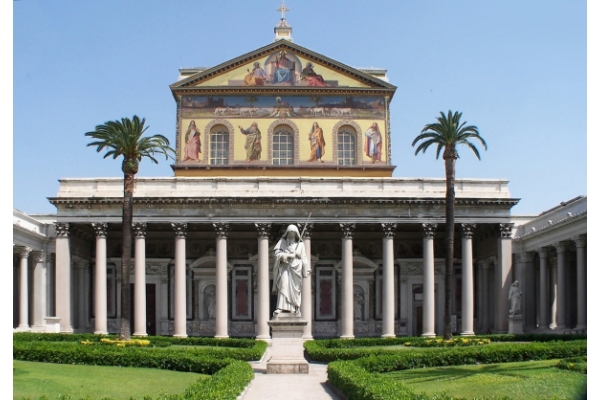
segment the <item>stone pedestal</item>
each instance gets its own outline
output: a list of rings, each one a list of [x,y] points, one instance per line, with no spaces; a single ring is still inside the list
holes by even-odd
[[[511,315],[508,319],[509,324],[508,333],[511,334],[523,334],[523,316],[521,315]]]
[[[299,316],[287,313],[281,313],[267,322],[271,329],[271,357],[267,362],[267,374],[297,374],[295,373],[308,374],[309,369],[308,362],[304,359],[303,336],[304,328],[308,323]]]

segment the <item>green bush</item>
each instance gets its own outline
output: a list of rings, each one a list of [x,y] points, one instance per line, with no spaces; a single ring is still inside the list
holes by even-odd
[[[587,342],[583,340],[562,342],[540,342],[507,344],[502,346],[484,347],[433,348],[426,351],[389,351],[379,354],[373,353],[366,357],[351,361],[334,361],[328,365],[328,378],[331,383],[345,394],[348,400],[415,399],[451,399],[443,395],[429,397],[423,394],[417,394],[397,381],[388,379],[378,374],[407,369],[457,365],[484,364],[561,358],[568,359],[585,356],[587,352]],[[337,349],[341,354],[340,359],[349,355],[348,351],[357,349]],[[321,346],[321,351],[329,351],[326,356],[333,356],[336,349],[324,349]],[[312,348],[306,341],[305,348]]]
[[[557,363],[557,368],[575,371],[580,372],[587,375],[587,356],[583,357],[573,357],[560,360],[558,364]]]

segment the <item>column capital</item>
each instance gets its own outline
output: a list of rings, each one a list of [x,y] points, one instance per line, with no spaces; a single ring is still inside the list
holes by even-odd
[[[383,231],[384,237],[389,238],[393,238],[395,234],[397,223],[381,223],[381,226]]]
[[[74,268],[80,269],[84,269],[88,267],[90,265],[90,261],[84,258],[74,255],[71,256],[71,261]]]
[[[261,238],[268,238],[270,233],[272,224],[270,223],[255,223],[255,225],[258,231],[258,236]]]
[[[586,246],[586,239],[584,235],[577,235],[571,238],[572,241],[575,242],[577,248],[582,248]]]
[[[314,224],[312,223],[298,223],[298,229],[302,232],[304,231],[303,239],[304,238],[310,239],[311,237],[312,232],[314,228]]]
[[[70,227],[69,223],[59,222],[55,222],[54,225],[55,225],[56,235],[58,237],[68,238],[70,233]]]
[[[99,237],[106,238],[107,235],[108,225],[107,223],[91,223],[92,227],[94,230],[96,237]]]
[[[534,258],[534,254],[531,252],[523,252],[518,254],[518,258],[520,262],[524,263],[533,261]]]
[[[172,226],[176,237],[184,238],[186,237],[187,229],[187,223],[171,223]]]
[[[538,254],[540,258],[547,258],[548,253],[548,249],[544,247],[539,247],[534,250],[538,253]]]
[[[17,252],[20,256],[22,258],[27,259],[32,251],[32,248],[25,246],[15,246],[16,253]]]
[[[433,238],[435,234],[435,231],[437,227],[437,224],[425,223],[422,224],[422,226],[424,238]]]
[[[344,238],[352,238],[356,227],[356,223],[339,223]]]
[[[135,222],[132,224],[132,228],[134,232],[134,236],[137,238],[144,238],[146,237],[147,229],[147,223]]]
[[[552,244],[552,248],[553,246],[556,250],[557,254],[562,254],[565,252],[566,248],[566,244],[562,241],[558,241],[553,243]]]
[[[462,233],[462,237],[468,239],[472,239],[476,225],[475,223],[462,223],[461,225]]]
[[[217,236],[223,238],[227,238],[229,231],[229,224],[227,223],[213,223],[213,225],[216,231]]]
[[[500,223],[499,226],[499,230],[500,238],[504,238],[503,239],[512,237],[512,229],[514,225],[513,223]]]
[[[42,261],[44,256],[44,254],[43,250],[37,250],[31,252],[31,256],[34,263],[38,263]]]

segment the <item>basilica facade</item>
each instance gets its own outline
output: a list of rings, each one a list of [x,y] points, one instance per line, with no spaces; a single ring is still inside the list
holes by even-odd
[[[132,272],[132,332],[134,336],[156,335],[270,338],[268,322],[276,306],[272,288],[273,248],[289,224],[299,225],[313,273],[303,280],[301,314],[307,321],[304,338],[416,335],[433,336],[443,333],[445,180],[392,177],[390,107],[396,88],[387,81],[385,69],[356,69],[293,43],[290,27],[283,18],[275,29],[275,42],[211,68],[180,69],[180,79],[170,86],[176,106],[176,156],[171,177],[137,178],[134,191],[134,248]],[[456,179],[456,231],[453,291],[453,332],[464,335],[509,331],[509,290],[515,281],[521,282],[523,331],[586,330],[586,244],[587,198],[578,198],[537,218],[515,218],[510,209],[520,200],[510,196],[508,181],[499,179]],[[24,331],[117,333],[120,320],[122,179],[112,178],[60,179],[59,192],[48,200],[57,207],[56,215],[32,216],[13,211],[14,329]]]

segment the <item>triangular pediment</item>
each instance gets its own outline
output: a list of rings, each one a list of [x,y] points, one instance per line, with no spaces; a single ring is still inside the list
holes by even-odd
[[[200,88],[231,87],[279,87],[308,88],[317,87],[321,89],[332,88],[341,88],[386,89],[394,91],[396,87],[370,74],[344,64],[283,39],[213,67],[192,74],[171,85],[171,90]]]

